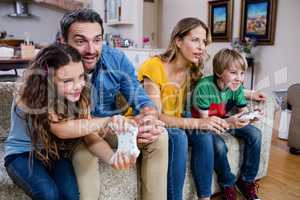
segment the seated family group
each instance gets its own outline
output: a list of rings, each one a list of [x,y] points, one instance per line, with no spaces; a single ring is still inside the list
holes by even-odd
[[[211,42],[210,29],[198,18],[184,18],[177,23],[171,34],[169,45],[164,53],[148,59],[141,66],[136,77],[134,68],[123,52],[102,44],[104,32],[102,20],[98,13],[90,9],[80,9],[66,13],[60,21],[60,25],[62,37],[60,41],[47,46],[40,51],[22,77],[12,105],[11,129],[5,144],[5,167],[9,176],[25,193],[33,199],[57,200],[61,199],[76,200],[98,200],[100,185],[100,177],[98,167],[98,160],[106,163],[117,169],[127,169],[133,166],[137,160],[136,154],[120,151],[114,151],[118,143],[117,138],[131,127],[137,127],[137,145],[141,153],[141,200],[182,200],[188,150],[191,146],[191,169],[199,199],[210,199],[212,194],[211,189],[213,172],[217,172],[218,180],[224,199],[237,200],[235,185],[247,200],[257,199],[255,178],[257,174],[260,160],[261,131],[252,125],[251,120],[240,117],[247,111],[247,99],[264,102],[265,96],[257,91],[250,91],[243,88],[244,76],[247,66],[244,58],[233,49],[222,49],[213,58],[213,76],[202,77],[203,64],[208,57],[206,49]],[[227,146],[220,135],[225,131],[244,141],[245,145],[240,175],[236,177],[231,171],[227,156]],[[120,107],[117,101],[119,95],[123,96],[130,107]]]

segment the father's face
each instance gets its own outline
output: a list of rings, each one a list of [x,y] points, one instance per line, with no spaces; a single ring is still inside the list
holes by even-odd
[[[70,26],[68,35],[68,39],[67,43],[77,49],[80,53],[82,57],[85,70],[88,72],[95,68],[96,64],[100,57],[102,49],[102,43],[103,39],[101,26],[97,23],[83,22],[75,22]]]

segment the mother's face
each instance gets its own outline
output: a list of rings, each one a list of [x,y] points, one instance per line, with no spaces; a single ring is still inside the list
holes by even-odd
[[[197,64],[202,63],[205,55],[205,51],[207,42],[206,31],[203,27],[199,26],[190,31],[187,35],[182,38],[178,38],[176,41],[176,44],[179,49],[179,51],[182,55],[186,61]]]

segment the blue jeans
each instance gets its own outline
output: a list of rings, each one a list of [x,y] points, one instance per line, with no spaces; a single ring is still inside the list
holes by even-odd
[[[167,128],[169,139],[169,151],[168,174],[168,184],[167,189],[168,193],[167,198],[169,200],[182,200],[183,198],[183,189],[185,177],[186,169],[186,163],[188,150],[188,146],[187,137],[184,130],[176,128]]]
[[[5,166],[8,174],[15,184],[19,186],[28,195],[35,200],[79,200],[79,190],[78,190],[76,178],[71,161],[68,159],[62,159],[55,161],[51,162],[51,167],[46,167],[41,161],[37,159],[33,156],[32,161],[29,157],[29,152],[25,153],[7,156],[5,159]]]
[[[193,130],[188,132],[189,145],[191,148],[191,170],[195,184],[197,192],[198,197],[201,198],[210,197],[211,195],[212,176],[213,174],[214,163],[213,134],[209,132],[201,130]]]
[[[258,171],[259,167],[260,158],[261,142],[261,131],[253,125],[248,125],[238,129],[232,129],[231,134],[235,137],[244,141],[244,145],[243,160],[240,173],[240,178],[244,181],[249,182],[254,181]],[[234,175],[231,171],[227,156],[228,149],[224,141],[220,136],[215,134],[214,136],[215,164],[214,168],[218,176],[218,181],[221,187],[232,186],[235,184],[236,179]]]
[[[192,149],[191,168],[197,191],[198,198],[211,197],[211,189],[213,170],[214,169],[218,176],[218,181],[221,187],[232,186],[234,185],[236,180],[235,175],[231,171],[227,156],[228,149],[222,137],[217,134],[208,131],[194,130],[189,135],[189,143]],[[253,125],[248,125],[239,129],[232,129],[231,134],[236,137],[243,140],[245,144],[244,151],[244,158],[241,169],[240,178],[245,181],[249,182],[255,180],[258,171],[260,159],[261,137],[261,131]]]

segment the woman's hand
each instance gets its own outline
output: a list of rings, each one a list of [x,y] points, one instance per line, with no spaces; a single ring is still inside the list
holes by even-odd
[[[226,120],[228,123],[231,129],[232,128],[241,128],[249,124],[250,122],[250,120],[245,120],[240,118],[242,114],[243,116],[244,112],[240,112],[240,113],[233,115],[226,119]]]
[[[121,170],[125,170],[131,168],[136,162],[136,157],[127,153],[120,152],[116,151],[112,156],[109,164],[115,169]]]
[[[215,116],[210,116],[212,117],[200,118],[198,120],[198,129],[204,129],[213,131],[218,134],[220,134],[224,132],[229,128],[229,124],[223,119]]]

